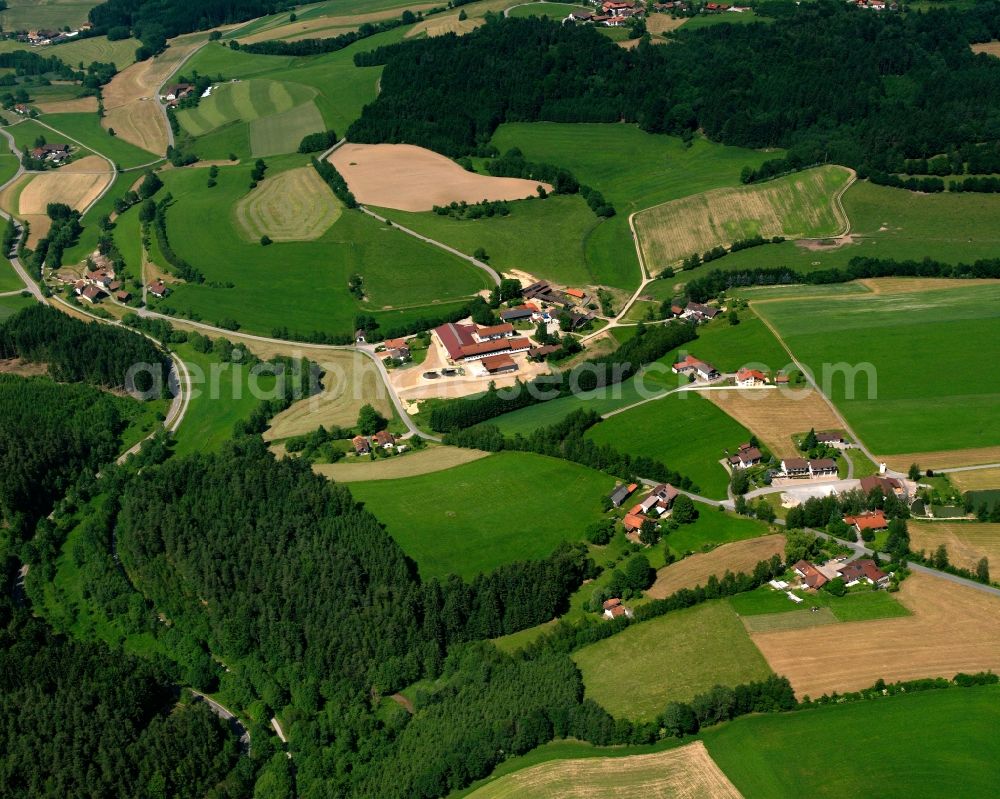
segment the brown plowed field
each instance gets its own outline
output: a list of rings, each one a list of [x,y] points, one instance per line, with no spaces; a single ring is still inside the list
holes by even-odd
[[[448,158],[421,147],[403,144],[358,144],[348,143],[333,152],[328,159],[342,175],[359,202],[404,211],[429,211],[436,205],[446,205],[453,201],[475,203],[484,200],[515,200],[537,195],[537,185],[542,185],[550,192],[553,187],[535,181],[513,178],[498,178],[469,172]]]
[[[646,593],[653,598],[664,598],[683,588],[693,588],[698,585],[704,585],[711,575],[721,578],[727,570],[736,574],[741,572],[750,573],[758,562],[769,559],[774,554],[781,554],[784,549],[785,539],[783,535],[777,534],[725,544],[707,553],[694,554],[658,570],[656,580]]]
[[[957,672],[1000,671],[1000,598],[935,576],[915,573],[905,580],[897,597],[914,615],[906,617],[839,624],[833,636],[818,635],[815,628],[751,634],[775,674],[787,676],[798,697],[862,689],[882,678],[888,682],[928,677],[953,677]]]
[[[777,457],[796,455],[792,438],[793,434],[806,432],[811,428],[821,431],[835,431],[842,427],[828,404],[815,389],[734,389],[730,391],[706,391],[701,394],[734,419],[753,432],[762,443]]]

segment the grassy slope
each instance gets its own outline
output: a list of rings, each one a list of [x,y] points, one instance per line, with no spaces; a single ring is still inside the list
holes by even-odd
[[[756,590],[736,595],[727,600],[735,612],[741,616],[767,616],[791,613],[796,614],[811,613],[808,609],[814,607],[829,608],[836,621],[849,622],[908,616],[910,612],[888,592],[866,590],[849,593],[843,597],[835,597],[827,592],[796,592],[804,601],[800,604],[792,603],[784,593],[765,586]]]
[[[111,42],[104,36],[74,40],[53,46],[47,46],[42,51],[46,57],[56,57],[75,70],[81,62],[86,65],[96,61],[103,63],[114,63],[120,72],[135,62],[135,51],[141,45],[137,39],[131,38]],[[39,48],[13,40],[4,40],[0,45],[0,52],[19,50],[39,52]]]
[[[774,179],[763,183],[724,189],[671,202],[646,211],[636,217],[635,224],[649,269],[657,273],[695,252],[701,253],[719,245],[728,247],[732,242],[761,235],[767,238],[778,235],[793,238],[813,238],[843,233],[844,223],[833,199],[849,182],[851,175],[844,167],[828,165]]]
[[[729,478],[725,470],[718,462],[724,455],[724,448],[730,450],[748,439],[750,433],[713,404],[699,396],[686,392],[650,402],[607,419],[589,430],[586,435],[599,444],[608,444],[620,450],[657,459],[692,479],[698,486],[703,495],[713,498],[725,498]]]
[[[249,388],[247,368],[237,370],[233,366],[222,364],[210,354],[197,353],[190,345],[182,344],[174,348],[188,366],[195,390],[185,417],[175,436],[177,442],[175,450],[178,455],[215,450],[232,437],[235,422],[248,417],[261,401],[252,395]],[[275,379],[273,375],[262,374],[256,381],[262,391],[271,391],[274,387]]]
[[[773,532],[766,523],[727,512],[721,512],[716,508],[700,504],[696,504],[699,515],[695,522],[681,526],[666,536],[665,541],[676,557],[680,558],[688,554],[711,550],[719,545],[761,536]]]
[[[856,399],[848,399],[849,388],[843,374],[834,379],[829,393],[868,446],[880,454],[1000,445],[1000,431],[995,422],[1000,393],[989,365],[1000,359],[1000,339],[995,335],[1000,308],[1000,286],[959,286],[945,291],[863,296],[832,302],[789,301],[757,305],[758,311],[773,322],[795,355],[820,375],[824,364],[873,364],[878,380],[870,400],[868,381],[862,376],[854,387]],[[975,357],[959,357],[969,342],[976,342]]]
[[[233,282],[236,288],[213,288],[207,285],[179,286],[167,303],[173,308],[196,313],[209,321],[233,317],[251,331],[267,333],[283,325],[294,331],[344,332],[352,329],[354,314],[360,310],[373,311],[386,325],[440,311],[453,301],[487,286],[485,275],[464,262],[357,213],[346,213],[317,241],[276,243],[267,248],[244,240],[230,215],[232,207],[248,191],[250,164],[221,169],[216,188],[205,190],[205,170],[174,170],[164,173],[164,183],[177,202],[168,212],[168,231],[177,253],[203,271],[208,281]],[[370,300],[362,307],[347,291],[347,280],[354,271],[362,274]],[[270,161],[272,176],[284,168],[302,166],[303,156]],[[206,218],[216,220],[214,225],[205,225]]]
[[[698,339],[689,345],[691,352],[712,364],[721,371],[732,372],[746,365],[775,370],[782,368],[789,362],[788,355],[770,331],[752,310],[739,311],[740,324],[733,326],[724,315],[709,324],[698,327]]]
[[[510,11],[509,16],[514,17],[547,16],[552,20],[562,20],[571,13],[578,11],[593,13],[593,9],[589,7],[572,5],[563,3],[541,2],[533,2],[529,5],[521,5],[513,7]]]
[[[91,0],[58,0],[48,3],[42,3],[37,0],[8,0],[7,9],[0,13],[0,23],[5,31],[35,29],[39,28],[50,29],[60,29],[64,26],[75,27],[87,21],[88,12],[96,4]]]
[[[659,203],[727,185],[738,185],[740,171],[744,165],[759,164],[769,156],[749,150],[722,146],[699,139],[688,149],[679,138],[648,134],[631,125],[605,124],[520,123],[503,125],[494,133],[493,142],[502,152],[518,146],[529,160],[552,163],[571,170],[580,181],[600,190],[616,206],[617,216],[607,221],[577,229],[576,262],[597,282],[624,288],[634,287],[640,277],[627,217],[633,212]],[[544,263],[554,256],[565,257],[560,250],[549,248],[534,260],[542,265],[523,265],[530,271],[537,271],[544,276]]]
[[[907,799],[911,797],[993,797],[1000,777],[1000,738],[994,734],[1000,723],[1000,688],[992,686],[928,692],[837,706],[828,706],[790,714],[749,717],[707,731],[702,735],[714,759],[745,796],[766,799],[798,795],[807,784],[811,796],[832,798],[874,793],[886,799]],[[846,752],[845,746],[855,754],[835,764],[831,759],[832,752]]]
[[[561,540],[580,541],[586,526],[601,516],[600,499],[613,488],[614,478],[564,461],[528,453],[501,453],[451,469],[406,479],[352,483],[352,492],[386,523],[388,530],[418,565],[424,578],[455,573],[468,578],[505,563],[548,556]]]
[[[994,257],[1000,242],[1000,196],[987,194],[920,194],[858,181],[844,195],[843,204],[852,226],[852,233],[859,237],[855,244],[823,252],[807,251],[790,242],[742,251],[712,263],[711,268],[729,269],[750,266],[788,266],[802,271],[846,266],[850,259],[859,256],[898,259],[921,259],[927,256],[949,263],[965,262]]]
[[[11,316],[23,309],[32,306],[35,301],[32,297],[24,297],[19,294],[14,296],[0,297],[0,322],[4,321]],[[18,280],[19,285],[12,286],[11,289],[16,289],[23,285]],[[2,267],[8,269],[11,267]]]
[[[40,117],[41,121],[61,132],[79,141],[89,148],[109,158],[123,169],[128,169],[155,161],[156,156],[117,137],[112,136],[101,127],[100,119],[96,114],[84,113],[70,113],[66,114],[47,114]],[[51,142],[55,140],[52,131],[46,131],[46,138]]]
[[[717,684],[733,685],[768,676],[770,670],[737,617],[722,599],[662,616],[627,628],[624,632],[576,651],[572,656],[583,676],[586,696],[598,702],[614,716],[638,720],[652,720],[662,711],[667,702],[687,700]]]

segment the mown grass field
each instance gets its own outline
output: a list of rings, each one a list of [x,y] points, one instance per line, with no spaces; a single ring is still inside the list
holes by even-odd
[[[696,503],[695,506],[699,513],[697,520],[690,524],[681,525],[678,530],[668,533],[664,539],[676,558],[682,558],[687,554],[708,551],[719,545],[755,538],[773,532],[766,523],[727,512],[720,512],[717,507]]]
[[[43,53],[47,57],[56,57],[75,70],[80,63],[87,65],[93,62],[114,63],[120,72],[135,62],[135,51],[140,45],[139,39],[131,38],[114,41],[109,41],[106,36],[79,39],[40,49],[29,44],[10,40],[0,41],[0,52],[10,52],[16,50],[32,51],[38,53]],[[0,13],[0,21],[6,14]]]
[[[751,434],[711,403],[693,392],[683,392],[649,402],[611,417],[588,430],[586,436],[599,444],[611,445],[618,450],[657,459],[690,478],[697,484],[702,495],[712,498],[725,498],[729,478],[727,472],[719,463],[728,448],[731,452]]]
[[[771,332],[753,311],[745,309],[738,312],[740,321],[738,325],[731,325],[726,316],[722,315],[710,323],[697,327],[698,339],[689,345],[690,350],[697,357],[710,363],[723,372],[734,372],[745,366],[772,372],[782,369],[789,365],[788,355]]]
[[[273,329],[283,327],[303,335],[311,331],[352,332],[355,313],[362,310],[372,312],[387,326],[412,318],[441,313],[450,304],[487,286],[487,277],[471,265],[357,212],[343,214],[322,236],[312,241],[277,242],[267,247],[247,240],[233,209],[247,195],[252,164],[221,168],[216,188],[206,189],[206,170],[170,170],[162,176],[176,203],[167,211],[167,225],[173,249],[205,274],[207,281],[233,282],[234,288],[216,288],[206,284],[177,286],[166,305],[214,321],[232,317],[250,332],[269,334]],[[277,179],[282,171],[304,166],[302,156],[269,160],[268,179]],[[350,274],[361,273],[368,302],[361,304],[346,291]]]
[[[669,701],[685,701],[717,684],[732,685],[765,678],[771,673],[766,662],[725,600],[716,600],[637,624],[614,636],[576,651],[572,656],[583,676],[586,696],[599,703],[614,716],[646,721],[655,719]]]
[[[911,547],[914,551],[923,550],[929,556],[942,544],[946,546],[951,564],[974,572],[980,560],[985,557],[991,565],[996,564],[994,568],[1000,569],[1000,524],[965,521],[947,522],[943,521],[927,522],[915,522],[910,523]]]
[[[759,235],[764,237],[811,238],[834,235],[844,232],[847,223],[834,199],[850,181],[850,172],[843,167],[823,166],[755,185],[715,190],[660,205],[636,215],[635,225],[648,267],[655,274],[696,253],[701,254],[716,246],[727,247],[736,241]]]
[[[6,138],[0,137],[0,186],[8,181],[16,174],[19,164],[18,158],[11,152],[9,143]]]
[[[601,517],[601,497],[608,494],[615,484],[612,477],[562,460],[532,454],[503,452],[447,470],[398,480],[352,483],[352,491],[385,525],[407,554],[415,559],[424,578],[455,573],[467,578],[517,560],[546,558],[561,541],[581,541],[586,526]]]
[[[750,266],[783,266],[802,271],[846,266],[851,259],[858,256],[903,260],[930,257],[948,263],[971,262],[977,259],[994,257],[1000,242],[1000,196],[987,194],[922,194],[872,184],[867,181],[857,181],[844,194],[843,205],[851,224],[852,244],[820,251],[807,250],[792,242],[751,249],[736,253],[712,263],[712,268],[726,269]]]
[[[583,218],[566,219],[564,235],[577,237],[572,256],[579,274],[588,274],[591,282],[622,288],[635,288],[639,278],[639,267],[628,223],[628,214],[666,201],[725,186],[738,186],[741,167],[756,164],[778,155],[719,145],[698,138],[687,148],[679,138],[645,133],[633,125],[609,124],[521,123],[500,125],[491,141],[503,152],[518,146],[528,160],[554,164],[571,170],[580,181],[601,191],[617,210],[615,218],[582,226]],[[567,262],[561,245],[542,249],[532,264],[510,264],[548,278],[546,262]],[[483,224],[482,245],[490,252],[490,226],[499,228],[490,220]],[[627,159],[619,156],[624,150],[630,154]]]
[[[249,371],[246,366],[238,367],[221,363],[211,353],[203,354],[196,351],[186,343],[173,348],[187,365],[191,374],[194,391],[186,414],[175,435],[175,452],[180,455],[216,450],[232,437],[234,424],[239,420],[247,418],[260,403],[261,399],[253,396],[250,388]],[[253,380],[265,393],[273,390],[275,382],[274,375],[261,374]]]
[[[156,156],[129,143],[117,136],[112,136],[101,125],[100,119],[96,114],[80,113],[68,113],[64,114],[45,114],[40,120],[68,137],[75,139],[91,150],[105,156],[124,170],[156,161]],[[46,129],[44,134],[50,143],[58,141],[58,134]]]
[[[229,122],[199,135],[194,149],[203,158],[227,158],[231,152],[242,158],[250,157],[255,145],[259,154],[269,154],[279,145],[284,153],[294,150],[304,134],[330,128],[341,135],[360,114],[362,107],[375,99],[377,82],[383,67],[356,67],[353,62],[354,54],[392,43],[402,38],[404,29],[395,29],[363,40],[336,52],[304,59],[287,56],[256,55],[232,50],[222,44],[209,44],[202,48],[171,77],[172,81],[182,74],[189,76],[195,69],[202,74],[221,75],[228,79],[238,78],[245,82],[276,82],[303,96],[308,92],[310,101],[284,110],[289,116],[265,116],[249,123],[241,121],[231,114]],[[310,109],[310,102],[318,112],[319,118]]]
[[[877,454],[910,453],[1000,445],[1000,428],[994,423],[1000,403],[1000,389],[989,366],[1000,358],[1000,339],[995,335],[1000,311],[1000,285],[963,286],[958,281],[955,288],[933,292],[868,295],[825,303],[806,300],[759,304],[756,310],[773,323],[796,357],[816,373],[817,379],[867,445]],[[824,386],[824,364],[844,364],[865,369],[855,381],[827,367],[829,385]],[[961,356],[971,342],[976,342],[974,354]],[[919,375],[914,370],[914,364],[920,364]]]
[[[570,14],[578,11],[593,13],[592,8],[581,6],[576,6],[563,3],[541,2],[529,2],[531,3],[516,6],[510,9],[509,16],[514,17],[538,17],[547,16],[554,21],[562,20]]]
[[[0,322],[4,321],[18,312],[33,305],[35,301],[33,297],[26,297],[16,294],[16,295],[0,297]],[[3,280],[0,284],[4,286],[4,291],[11,290],[15,290],[23,286],[19,279],[16,284],[12,282],[8,286],[6,280],[6,271],[0,270]],[[9,266],[4,268],[14,272]]]
[[[827,798],[864,795],[873,792],[887,799],[966,797],[993,797],[1000,775],[1000,739],[993,733],[1000,723],[1000,690],[996,685],[894,696],[872,701],[822,707],[790,714],[750,716],[706,731],[701,735],[714,759],[745,797],[782,799],[799,794],[807,784],[810,795]]]
[[[6,9],[0,12],[0,24],[4,30],[53,29],[60,29],[65,26],[76,27],[87,21],[88,12],[95,5],[91,0],[8,0]]]
[[[235,210],[236,218],[249,241],[259,241],[261,236],[267,235],[274,241],[297,241],[318,239],[340,217],[344,208],[311,165],[285,171],[272,178],[265,178],[254,191],[249,193],[237,203]]]

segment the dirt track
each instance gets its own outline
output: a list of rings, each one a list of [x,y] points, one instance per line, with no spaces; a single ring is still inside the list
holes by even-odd
[[[403,144],[377,144],[373,145],[348,143],[334,151],[329,160],[342,175],[360,203],[406,211],[429,211],[436,205],[446,205],[453,201],[473,203],[483,200],[515,200],[537,195],[537,186],[542,185],[551,192],[551,186],[534,181],[515,178],[496,178],[468,172],[450,159],[421,147]]]
[[[887,682],[937,676],[951,678],[957,673],[1000,669],[1000,599],[950,581],[916,572],[904,582],[898,598],[914,614],[908,617],[845,623],[836,626],[836,635],[818,635],[814,628],[753,634],[752,638],[776,673],[788,677],[797,695],[817,697],[824,693],[855,690],[870,686],[881,677]]]

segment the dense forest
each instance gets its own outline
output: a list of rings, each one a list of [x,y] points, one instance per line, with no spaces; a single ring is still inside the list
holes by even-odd
[[[102,644],[80,643],[58,636],[24,610],[17,610],[0,635],[0,717],[6,721],[0,727],[0,795],[14,799],[89,797],[234,797],[246,796],[246,780],[234,771],[239,755],[237,741],[228,728],[200,702],[169,713],[176,700],[174,689],[151,663],[113,652]]]
[[[165,388],[170,365],[169,357],[152,341],[129,330],[107,325],[89,324],[68,316],[51,307],[36,305],[19,312],[0,325],[0,359],[19,358],[26,362],[47,364],[50,375],[56,380],[70,382],[83,382],[110,389],[135,388],[141,392],[149,390],[157,382]],[[129,380],[130,368],[140,364],[149,366],[135,373],[134,381]]]
[[[117,397],[86,385],[61,385],[43,377],[27,378],[0,373],[0,491],[0,541],[18,542],[33,532],[35,522],[51,510],[52,505],[82,473],[93,472],[117,455],[121,448],[121,435],[138,406],[134,400]]]
[[[970,52],[969,43],[1000,38],[1000,4],[986,1],[969,8],[901,14],[874,14],[834,0],[799,5],[795,13],[768,24],[722,25],[675,33],[670,47],[642,45],[626,51],[591,27],[564,25],[533,19],[496,18],[467,36],[416,39],[355,56],[358,64],[385,64],[380,94],[347,133],[351,141],[416,143],[455,157],[483,151],[496,127],[506,121],[637,122],[644,130],[691,136],[699,128],[714,140],[741,146],[791,148],[798,164],[831,161],[884,172],[902,171],[907,158],[925,158],[973,143],[996,140],[1000,122],[1000,61]]]

